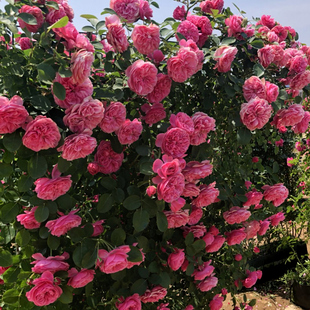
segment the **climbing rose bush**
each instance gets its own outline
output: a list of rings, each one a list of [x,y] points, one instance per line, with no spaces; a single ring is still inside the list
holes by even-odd
[[[283,26],[267,14],[252,22],[226,8],[223,0],[193,1],[190,6],[176,6],[170,17],[160,24],[151,19],[158,3],[144,0],[113,0],[100,16],[82,15],[89,23],[80,34],[74,25],[74,12],[67,0],[39,1],[22,0],[9,2],[0,16],[1,41],[0,46],[0,146],[0,228],[1,306],[5,309],[119,309],[123,310],[156,309],[161,310],[220,309],[228,292],[234,295],[240,289],[253,287],[263,274],[248,264],[248,260],[259,253],[258,243],[284,221],[287,209],[291,208],[289,201],[300,189],[305,190],[307,185],[288,178],[289,170],[299,166],[293,152],[294,146],[303,157],[309,146],[301,140],[302,134],[307,135],[310,118],[305,99],[309,94],[310,72],[310,47],[299,42],[297,32],[289,26]]]

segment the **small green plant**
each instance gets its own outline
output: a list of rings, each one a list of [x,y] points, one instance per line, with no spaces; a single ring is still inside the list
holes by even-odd
[[[290,270],[284,275],[282,279],[284,283],[290,285],[295,282],[301,285],[310,285],[310,260],[308,259],[304,259],[306,260],[299,259],[294,270]]]

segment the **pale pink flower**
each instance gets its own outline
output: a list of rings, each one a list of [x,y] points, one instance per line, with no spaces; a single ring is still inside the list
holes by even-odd
[[[160,38],[159,27],[153,24],[148,25],[150,26],[142,25],[135,25],[134,29],[131,35],[132,40],[135,47],[138,51],[139,53],[147,55],[153,52],[159,48]]]
[[[267,68],[273,61],[275,57],[275,54],[272,45],[267,45],[262,48],[258,50],[258,57],[261,64],[264,68]]]
[[[63,215],[62,213],[58,212],[58,213],[62,215],[57,219],[48,221],[45,226],[46,227],[48,228],[52,236],[53,235],[59,237],[65,234],[70,230],[75,227],[81,226],[80,225],[83,219],[79,216],[74,214],[80,210],[71,210],[68,215]]]
[[[140,0],[139,3],[139,16],[141,20],[148,19],[146,20],[151,20],[152,16],[153,18],[153,13],[152,9],[151,9],[148,1],[144,0]]]
[[[130,296],[125,299],[123,297],[119,298],[115,305],[118,310],[128,310],[132,309],[137,310],[141,310],[141,303],[139,294],[136,293],[131,296]]]
[[[252,76],[244,82],[243,89],[243,93],[244,97],[247,102],[254,98],[258,97],[262,99],[266,99],[266,94],[265,83],[260,79],[256,76]]]
[[[260,221],[260,228],[258,232],[259,235],[262,236],[266,233],[269,228],[270,222],[269,220],[263,220],[265,221]]]
[[[151,289],[147,289],[144,294],[140,296],[141,301],[144,303],[152,302],[157,302],[162,299],[167,295],[167,289],[162,287],[163,286],[157,285],[159,286],[156,286]]]
[[[207,136],[210,131],[215,131],[215,119],[202,112],[196,112],[192,117],[192,119],[194,123],[194,132],[190,137],[190,144],[193,145],[199,145],[205,142],[206,142]]]
[[[58,256],[50,256],[46,258],[40,253],[36,253],[31,256],[37,261],[30,262],[35,266],[33,267],[32,268],[32,272],[37,273],[42,273],[46,271],[50,271],[50,272],[54,273],[58,271],[67,271],[69,268],[69,264],[65,262],[63,262],[69,258],[69,254],[65,251],[62,255]]]
[[[36,206],[32,208],[29,211],[27,210],[24,211],[24,214],[18,214],[16,218],[20,223],[22,225],[27,229],[35,229],[40,227],[40,222],[38,222],[35,218],[35,211],[36,211],[38,207]]]
[[[198,284],[197,287],[200,291],[205,292],[209,291],[213,288],[217,286],[218,280],[216,277],[212,276],[210,276],[205,279]]]
[[[287,36],[288,32],[284,27],[278,24],[278,25],[275,26],[270,30],[276,33],[279,38],[279,42],[281,42],[285,40]]]
[[[304,115],[301,121],[293,126],[292,129],[293,130],[295,134],[299,134],[304,133],[306,132],[309,126],[310,118],[310,113],[307,111],[305,111]]]
[[[135,22],[139,17],[140,1],[138,0],[110,0],[110,8],[114,10],[117,14],[123,18],[129,23]]]
[[[265,85],[266,95],[266,100],[270,103],[276,101],[279,94],[279,87],[276,85],[267,81],[266,81]]]
[[[183,237],[186,238],[186,237],[189,233],[193,233],[194,238],[200,238],[204,236],[206,232],[206,227],[202,224],[198,224],[200,225],[193,225],[189,227],[188,226],[184,227],[182,227],[183,233]]]
[[[111,44],[115,52],[119,52],[121,53],[127,50],[129,43],[126,35],[125,30],[120,22],[120,21],[116,15],[113,15],[113,19],[112,17],[106,18],[106,26],[108,31],[106,35],[107,40],[109,44]]]
[[[249,222],[244,222],[243,225],[245,227],[245,231],[247,235],[246,238],[246,239],[250,239],[256,237],[257,234],[260,229],[260,223],[258,221],[254,220]]]
[[[240,223],[247,220],[251,215],[251,212],[245,209],[246,208],[241,208],[237,206],[233,206],[229,211],[225,211],[223,214],[223,216],[226,222],[231,225],[236,223]]]
[[[142,123],[136,119],[132,121],[128,119],[124,122],[123,122],[119,129],[117,131],[117,136],[120,143],[124,145],[125,144],[129,144],[129,145],[138,140],[142,132],[143,126],[142,128]]]
[[[215,53],[214,56],[215,61],[217,62],[214,68],[215,69],[216,69],[220,72],[227,72],[231,70],[231,65],[238,51],[236,47],[226,46],[222,46],[218,48]]]
[[[264,199],[268,201],[271,201],[274,205],[276,207],[280,206],[287,198],[289,193],[288,189],[282,184],[284,183],[279,183],[271,186],[267,185],[265,185],[261,188],[264,190]]]
[[[189,220],[189,211],[188,209],[186,210],[180,210],[176,212],[168,211],[164,211],[165,216],[166,215],[168,223],[168,229],[173,228],[177,228],[183,226],[185,226]]]
[[[222,10],[224,5],[224,0],[205,0],[200,3],[200,7],[202,11],[202,12],[212,14],[212,10],[218,10],[220,14]]]
[[[242,31],[242,23],[243,19],[241,16],[231,15],[230,17],[225,20],[225,23],[228,27],[228,36],[230,37],[239,35]]]
[[[135,92],[139,95],[145,96],[152,92],[157,82],[157,70],[154,64],[149,62],[145,62],[141,59],[136,61],[130,66],[126,69],[125,73],[128,78],[128,85],[131,90]]]
[[[89,283],[93,281],[95,272],[94,270],[85,269],[85,268],[78,272],[76,268],[73,268],[68,271],[68,277],[70,278],[67,284],[67,285],[72,287],[75,288],[80,288],[85,286]]]
[[[296,75],[290,82],[290,87],[295,90],[300,90],[307,86],[310,82],[310,71],[308,70],[305,71],[301,73]]]
[[[193,206],[190,215],[188,222],[188,225],[194,225],[198,223],[202,217],[203,215],[203,210],[200,208]],[[183,195],[184,197],[184,193],[183,191]],[[198,192],[197,197],[199,194]]]
[[[126,118],[126,107],[120,102],[111,102],[109,106],[105,109],[104,116],[102,120],[99,125],[102,131],[107,133],[111,133],[118,130],[123,123],[125,122]]]
[[[289,105],[288,109],[282,109],[278,110],[271,123],[271,125],[275,126],[276,128],[281,129],[281,127],[293,126],[301,122],[304,116],[305,112],[302,105],[298,104],[294,104],[290,106]]]
[[[71,65],[72,79],[73,83],[80,84],[82,84],[90,75],[91,67],[94,60],[94,56],[92,52],[89,52],[85,50],[82,49],[72,54],[71,61]]]

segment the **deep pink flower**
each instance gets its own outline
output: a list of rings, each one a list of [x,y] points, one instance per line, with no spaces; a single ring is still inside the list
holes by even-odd
[[[306,132],[309,126],[310,118],[310,113],[307,111],[305,111],[304,115],[301,121],[293,126],[292,129],[293,130],[295,134],[299,134],[304,133]]]
[[[163,199],[165,201],[169,203],[171,203],[179,199],[184,189],[185,183],[184,176],[181,174],[176,174],[176,175],[169,177],[160,183],[157,188],[158,198],[159,200]]]
[[[186,39],[187,40],[191,39],[192,40],[196,43],[198,42],[199,38],[199,31],[196,25],[192,23],[192,22],[188,20],[185,20],[181,22],[177,29],[177,33],[179,33],[183,35]],[[176,35],[177,40],[180,41],[179,37]]]
[[[285,219],[284,213],[283,212],[279,212],[279,213],[273,215],[268,218],[267,220],[269,220],[272,226],[276,226],[282,221]]]
[[[202,12],[212,14],[212,10],[218,10],[220,14],[222,10],[224,5],[224,0],[205,0],[200,3],[200,7],[202,11]]]
[[[178,270],[182,265],[185,259],[185,256],[184,249],[179,249],[175,248],[173,253],[170,254],[167,261],[170,268],[174,271]]]
[[[125,122],[126,118],[126,107],[120,102],[111,102],[109,106],[105,109],[104,116],[102,120],[99,125],[102,131],[107,133],[111,133],[118,130],[123,123]]]
[[[215,268],[211,265],[211,260],[207,261],[209,262],[205,262],[201,265],[194,271],[192,275],[194,278],[194,280],[204,280],[206,277],[211,276]]]
[[[125,30],[120,22],[119,18],[115,15],[112,16],[114,17],[106,17],[106,26],[108,31],[106,35],[107,40],[109,44],[111,44],[115,52],[119,52],[121,53],[127,50],[129,43],[126,35]]]
[[[261,64],[264,68],[266,68],[273,62],[275,57],[275,53],[273,48],[272,45],[265,45],[264,47],[258,50],[258,57]]]
[[[205,292],[209,291],[213,288],[217,286],[218,280],[216,277],[212,276],[210,276],[205,279],[198,284],[197,287],[200,291]]]
[[[202,112],[196,112],[192,117],[194,124],[194,132],[190,137],[190,144],[193,145],[199,145],[206,142],[207,136],[210,131],[215,131],[215,119]]]
[[[256,25],[262,25],[268,27],[270,29],[272,29],[275,25],[275,20],[269,15],[262,15],[260,20],[258,21]]]
[[[214,296],[212,300],[211,300],[209,304],[210,310],[220,310],[222,308],[224,297],[220,297],[219,294],[218,294]]]
[[[269,228],[270,222],[269,220],[263,220],[265,221],[260,221],[260,228],[258,232],[258,234],[262,236],[263,235],[266,233]]]
[[[54,283],[54,278],[52,273],[48,271],[45,271],[41,276],[40,278],[36,279],[32,282],[35,286],[29,291],[26,294],[27,299],[32,302],[37,306],[42,307],[40,306],[45,306],[55,302],[62,294],[62,290],[59,286]]]
[[[83,219],[79,216],[74,214],[80,210],[71,210],[68,215],[63,215],[62,213],[59,218],[55,220],[51,220],[46,223],[45,227],[47,227],[51,233],[53,235],[58,237],[65,234],[70,230],[75,227],[81,226],[80,225]]]
[[[241,16],[231,15],[230,17],[225,20],[225,23],[228,27],[228,36],[230,37],[239,35],[242,31],[242,23],[243,19]]]
[[[69,286],[70,286],[74,288],[78,288],[86,286],[89,283],[93,281],[95,272],[94,270],[84,269],[82,269],[79,273],[76,268],[73,268],[68,271],[68,277],[70,278],[67,284]]]
[[[141,310],[141,304],[140,297],[137,293],[133,295],[126,298],[127,299],[121,298],[115,305],[118,310]]]
[[[192,118],[185,113],[183,112],[178,112],[176,115],[172,113],[169,120],[172,128],[180,128],[184,130],[190,135],[194,132],[194,124]]]
[[[224,237],[220,235],[216,235],[215,237],[214,235],[214,239],[213,241],[210,245],[206,246],[206,252],[208,253],[212,253],[216,252],[221,248],[225,241],[225,237]],[[201,238],[204,240],[205,240],[205,237]]]
[[[29,32],[33,32],[33,33],[37,32],[42,25],[43,25],[44,19],[43,13],[41,9],[40,8],[35,6],[24,5],[19,9],[19,13],[26,13],[31,15],[36,19],[37,23],[36,25],[31,25],[27,23],[20,18],[18,18],[18,21],[20,28],[26,28]]]
[[[237,229],[230,232],[226,232],[225,234],[227,239],[227,244],[231,246],[236,244],[240,244],[246,237],[247,235],[245,231],[245,230],[244,226],[243,228]]]
[[[215,187],[216,183],[214,182],[208,185],[201,185],[200,188],[200,193],[198,197],[192,201],[192,205],[193,205],[200,208],[205,207],[215,202],[219,194],[219,190],[216,188]]]
[[[236,261],[241,261],[242,259],[242,255],[240,254],[236,254],[234,258],[235,258]]]
[[[254,98],[258,97],[262,99],[266,99],[266,91],[264,82],[256,76],[252,76],[244,82],[243,89],[243,93],[244,97],[247,102]]]
[[[71,67],[70,69],[72,73],[72,79],[73,83],[80,84],[82,84],[88,77],[89,79],[92,64],[94,60],[94,56],[92,52],[87,51],[83,49],[81,49],[75,53],[72,54],[71,59]]]
[[[170,92],[172,82],[169,76],[159,73],[157,76],[157,82],[153,90],[146,96],[147,100],[151,103],[157,103],[161,102],[164,98],[168,96]]]
[[[146,113],[144,114],[146,115],[141,118],[145,121],[145,123],[151,126],[156,123],[162,120],[166,117],[166,112],[164,107],[162,103],[155,103],[152,105],[145,103],[145,104],[141,106],[141,110]]]
[[[246,207],[250,207],[251,205],[255,205],[254,206],[260,203],[261,199],[263,198],[263,194],[259,192],[257,192],[254,188],[253,190],[245,194],[247,201],[243,203],[243,206]]]
[[[120,143],[124,145],[125,144],[129,144],[129,145],[138,140],[142,132],[143,126],[142,128],[142,123],[136,119],[132,121],[128,119],[124,121],[117,131],[117,136]]]
[[[101,225],[106,221],[104,220],[99,220],[93,223],[92,224],[93,228],[93,232],[92,237],[98,236],[102,234],[104,231],[104,227]]]
[[[116,12],[117,14],[123,18],[129,23],[135,22],[139,17],[140,1],[138,0],[110,0],[110,8]]]
[[[183,237],[186,238],[186,237],[189,233],[193,233],[194,238],[198,238],[196,239],[203,237],[206,232],[206,227],[202,224],[198,224],[200,225],[193,225],[189,227],[188,226],[182,227],[183,233]]]
[[[176,212],[168,211],[164,211],[165,216],[166,215],[168,223],[168,229],[173,228],[177,228],[186,225],[189,219],[189,210],[180,210]]]
[[[223,213],[223,216],[226,222],[231,225],[236,223],[240,223],[247,220],[251,215],[251,212],[245,209],[246,208],[241,208],[237,206],[235,206],[230,209],[230,210]]]
[[[36,260],[30,263],[35,265],[32,268],[32,272],[37,273],[42,273],[46,271],[48,271],[54,273],[58,271],[67,271],[69,268],[69,264],[65,262],[63,262],[69,258],[69,254],[66,252],[59,256],[50,256],[46,258],[40,253],[36,253],[31,256]]]
[[[153,12],[150,6],[148,1],[144,0],[140,0],[139,3],[139,15],[141,20],[148,19],[146,20],[151,20],[151,19],[153,16]]]
[[[152,92],[157,82],[157,70],[154,64],[149,62],[145,62],[141,59],[136,61],[130,66],[126,69],[125,73],[128,78],[128,85],[131,90],[135,92],[139,95],[145,96]]]
[[[181,8],[181,6],[178,6],[174,9],[173,13],[173,17],[174,19],[182,21],[185,20],[186,10],[184,4]]]

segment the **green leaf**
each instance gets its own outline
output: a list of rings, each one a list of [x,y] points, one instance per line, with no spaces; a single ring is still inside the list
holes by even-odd
[[[10,305],[14,305],[19,301],[20,293],[21,295],[20,291],[19,291],[15,289],[10,289],[5,291],[2,298],[4,303]]]
[[[158,228],[161,232],[165,232],[168,228],[168,223],[166,215],[162,212],[157,212],[156,219],[157,226]]]
[[[42,63],[38,65],[37,64],[38,78],[39,80],[45,83],[51,84],[52,82],[55,78],[56,73],[52,66],[46,63]]]
[[[93,15],[89,14],[83,14],[79,16],[86,19],[97,19],[97,17]]]
[[[99,21],[96,25],[96,31],[98,31],[105,26],[105,21]]]
[[[58,71],[59,75],[63,78],[70,77],[72,76],[72,73],[70,69],[67,69],[61,66]]]
[[[180,40],[185,39],[183,40],[187,40],[185,36],[182,34],[178,32],[176,34],[179,39]]]
[[[149,222],[149,216],[148,212],[142,209],[138,209],[140,210],[136,210],[133,216],[133,226],[137,232],[141,232],[142,231],[148,226]]]
[[[54,82],[53,85],[53,92],[56,97],[61,100],[65,100],[66,96],[66,90],[64,86],[58,82]]]
[[[169,288],[170,284],[171,284],[171,280],[169,274],[167,272],[163,272],[159,274],[159,275],[161,279],[159,284],[165,288]]]
[[[107,14],[116,15],[116,12],[113,10],[109,8],[105,8],[103,12],[102,11],[101,15]]]
[[[26,192],[31,189],[32,186],[34,182],[34,179],[31,177],[27,175],[22,175],[18,181],[17,182],[18,190],[21,192]]]
[[[256,76],[260,77],[264,75],[265,68],[264,70],[264,67],[260,64],[258,63],[253,66],[253,71]]]
[[[127,197],[123,203],[123,206],[128,210],[135,210],[141,206],[141,201],[140,197],[136,195],[132,195],[132,196]]]
[[[136,247],[131,245],[130,248],[130,252],[128,254],[128,260],[131,262],[136,263],[141,262],[143,258],[142,255],[141,251]]]
[[[139,267],[138,272],[141,277],[146,279],[148,278],[150,273],[148,269],[143,267]]]
[[[221,43],[221,45],[228,45],[232,44],[236,42],[236,38],[232,37],[227,37],[223,39]]]
[[[48,98],[42,95],[31,96],[30,101],[31,103],[34,108],[40,111],[47,112],[51,109],[51,103]]]
[[[45,157],[37,153],[33,156],[30,159],[28,163],[28,172],[31,177],[35,179],[42,177],[46,173],[47,169],[47,163]]]
[[[1,205],[0,214],[1,222],[2,222],[6,224],[14,221],[16,217],[19,213],[20,209],[20,207],[17,203],[11,202],[12,203],[8,203],[2,206]]]
[[[252,135],[250,131],[246,128],[240,128],[237,132],[237,140],[239,143],[244,145],[250,143],[250,142]]]
[[[16,242],[19,246],[23,247],[27,245],[31,239],[31,237],[29,231],[25,229],[21,229],[17,234],[15,238]]]
[[[145,279],[138,279],[138,280],[134,282],[130,289],[131,294],[139,293],[137,294],[142,295],[145,293],[145,292],[147,288],[147,280]]]
[[[273,173],[278,173],[279,171],[279,166],[278,162],[275,161],[273,164]]]
[[[2,178],[10,176],[13,172],[13,168],[10,164],[0,163],[0,179],[2,179]]]
[[[138,154],[142,156],[149,156],[151,152],[150,148],[146,145],[138,145],[135,149]]]
[[[5,282],[6,283],[15,283],[17,281],[19,273],[20,273],[20,268],[18,267],[11,267],[5,271],[3,275],[3,279]]]
[[[192,232],[191,232],[188,234],[187,235],[185,239],[185,245],[188,246],[192,245],[194,242],[194,236]]]
[[[57,3],[52,1],[47,1],[45,5],[48,7],[52,8],[56,10],[59,10],[59,7]]]
[[[39,222],[41,223],[48,219],[49,215],[49,209],[45,204],[44,206],[40,206],[36,209],[35,214],[35,219]]]
[[[47,240],[48,247],[52,250],[57,250],[58,246],[59,248],[60,242],[60,238],[56,236],[50,235],[49,236]]]
[[[77,201],[72,197],[68,194],[66,194],[61,196],[56,200],[56,201],[59,208],[63,210],[67,210],[72,208],[76,205]]]
[[[68,304],[72,302],[73,300],[73,295],[72,288],[67,286],[67,285],[62,287],[63,292],[61,296],[58,299],[61,303],[66,304]]]
[[[56,28],[60,28],[64,27],[68,24],[69,20],[68,16],[65,16],[63,17],[59,20],[50,26],[49,25],[48,30],[50,30]]]
[[[16,131],[13,133],[4,135],[3,142],[4,147],[10,152],[14,152],[17,151],[22,144],[22,139],[20,133],[21,132]]]
[[[150,3],[150,4],[159,9],[159,6],[157,2],[153,1]]]
[[[126,234],[124,230],[122,228],[118,228],[114,230],[111,235],[111,241],[114,245],[118,246],[123,244],[126,238]]]
[[[82,29],[82,31],[86,32],[90,32],[91,33],[96,32],[95,28],[90,26],[84,26]]]
[[[90,239],[84,239],[80,245],[74,250],[72,257],[75,264],[77,266],[81,268],[88,268],[86,269],[92,268],[96,261],[98,252],[97,243],[94,241]]]
[[[198,240],[196,240],[192,245],[195,250],[196,253],[195,254],[201,251],[205,250],[206,246],[206,244],[204,240],[200,239]]]
[[[65,158],[60,157],[58,160],[58,166],[57,166],[60,172],[63,173],[68,170],[71,166],[72,164],[71,162],[64,159]]]
[[[152,168],[153,166],[153,162],[151,161],[140,161],[140,165],[139,170],[140,168],[140,173],[144,174],[145,175],[153,175],[154,173]]]
[[[257,39],[253,40],[250,44],[252,44],[250,45],[257,49],[263,48],[264,47],[264,43],[263,41],[259,39]]]
[[[103,177],[100,182],[101,185],[105,188],[109,190],[113,190],[117,186],[117,182],[113,179],[110,177]]]
[[[114,201],[112,194],[113,193],[108,193],[101,195],[98,202],[97,206],[97,210],[99,213],[103,213],[107,212],[112,208]]]
[[[1,227],[0,238],[1,243],[0,244],[8,244],[15,236],[15,230],[13,225],[9,225],[11,226],[7,226]]]
[[[119,204],[123,203],[125,196],[125,195],[124,191],[120,188],[115,188],[117,189],[113,189],[112,194],[113,197],[116,203]]]
[[[0,249],[0,266],[3,267],[8,267],[12,265],[13,263],[13,258],[10,252],[6,250],[2,249]]]
[[[18,18],[22,19],[23,21],[29,25],[37,25],[37,20],[32,14],[26,13],[20,13],[18,16]]]

